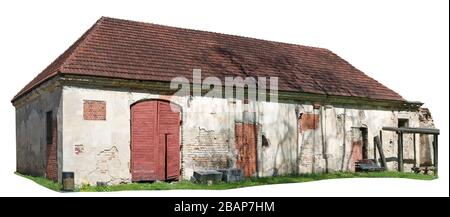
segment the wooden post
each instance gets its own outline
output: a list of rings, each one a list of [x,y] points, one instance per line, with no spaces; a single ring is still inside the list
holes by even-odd
[[[433,149],[434,161],[435,173],[437,176],[438,172],[438,134],[433,134]]]
[[[403,172],[403,133],[401,132],[399,132],[397,133],[398,137],[398,170],[399,172]]]
[[[376,151],[377,153],[377,149],[376,140],[377,136],[375,136],[373,141],[374,149],[374,161],[376,165],[378,165],[378,161]]]
[[[413,144],[414,148],[413,146],[414,150],[414,167],[417,167],[417,163],[416,150],[416,135],[417,134],[413,133]]]
[[[387,170],[387,165],[383,150],[381,141],[377,135],[374,139],[375,140],[375,144],[377,145],[381,160],[381,166],[385,169],[383,170]]]
[[[379,141],[381,145],[383,144],[383,140],[382,133],[384,131],[380,130],[380,131],[379,135],[380,133],[379,137]]]

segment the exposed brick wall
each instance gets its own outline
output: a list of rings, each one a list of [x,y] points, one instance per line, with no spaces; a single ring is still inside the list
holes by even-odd
[[[184,145],[184,156],[185,166],[198,169],[221,169],[229,167],[229,160],[227,157],[230,151],[228,145],[227,134],[223,132],[218,132],[211,130],[199,129],[198,131],[194,131],[196,134],[190,134],[190,132],[184,131],[185,138]]]
[[[319,121],[319,116],[318,114],[306,113],[304,115],[303,113],[300,119],[299,118],[300,124],[300,131],[317,129]]]
[[[51,179],[49,180],[57,181],[58,179],[57,170],[58,172],[57,155],[57,122],[53,120],[52,138],[52,142],[49,144],[47,144],[47,152],[46,173],[46,178]]]
[[[84,120],[106,120],[106,102],[104,101],[88,100],[84,100],[83,111],[83,116]]]

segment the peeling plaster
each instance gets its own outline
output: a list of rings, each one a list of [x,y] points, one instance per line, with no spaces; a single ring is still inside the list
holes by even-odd
[[[209,169],[236,168],[237,151],[235,147],[235,123],[258,123],[258,149],[257,176],[264,176],[333,171],[346,171],[351,169],[353,129],[366,125],[368,129],[368,156],[373,158],[373,137],[378,135],[382,126],[396,126],[399,111],[358,109],[339,106],[325,106],[315,110],[311,104],[276,103],[266,102],[251,102],[245,106],[240,100],[232,101],[227,99],[185,96],[185,97],[174,96],[170,99],[180,105],[183,111],[180,140],[182,145],[181,162],[182,179],[190,179],[194,170]],[[157,99],[167,97],[154,94],[65,87],[63,91],[64,107],[64,147],[69,147],[70,154],[64,153],[64,171],[74,171],[77,184],[84,182],[94,184],[98,181],[113,183],[131,180],[130,169],[130,115],[129,110],[132,103],[145,99]],[[108,119],[102,123],[82,121],[82,100],[87,98],[106,100],[108,108]],[[395,159],[397,142],[395,133],[383,132],[383,146],[387,158]],[[313,129],[302,130],[299,115],[310,114],[317,115],[318,121]],[[408,116],[411,126],[419,126],[419,115],[415,112],[402,112],[401,116]],[[405,156],[409,156],[412,151],[411,147],[412,140],[408,138],[405,142]],[[83,144],[85,151],[79,155],[73,154],[75,144]],[[388,163],[388,169],[396,170],[396,162],[392,161]],[[269,145],[263,146],[262,135],[265,136]],[[255,108],[254,112],[247,112],[249,107]],[[409,165],[405,164],[405,172]]]

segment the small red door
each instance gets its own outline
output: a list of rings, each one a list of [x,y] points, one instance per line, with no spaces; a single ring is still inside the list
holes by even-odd
[[[179,140],[179,134],[180,112],[178,108],[174,111],[171,110],[171,106],[169,102],[163,101],[152,100],[150,101],[145,101],[134,104],[131,108],[131,164],[132,181],[145,181],[179,179],[179,153],[180,149]]]
[[[235,145],[238,152],[237,160],[236,162],[237,168],[242,169],[245,177],[250,177],[256,175],[257,153],[257,136],[258,126],[254,124],[240,123],[235,123]]]
[[[179,166],[179,138],[177,135],[173,134],[166,134],[166,175],[165,180],[177,179],[180,173]]]
[[[350,171],[355,171],[355,163],[363,159],[363,155],[362,134],[360,129],[358,128],[352,128],[352,143],[351,156],[351,160]]]
[[[354,171],[355,171],[355,163],[363,159],[362,154],[362,146],[361,141],[355,141],[353,142],[352,143],[352,161],[351,170]]]

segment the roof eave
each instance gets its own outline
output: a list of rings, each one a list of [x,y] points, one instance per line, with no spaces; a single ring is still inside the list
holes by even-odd
[[[16,106],[18,101],[27,96],[27,95],[35,90],[40,88],[49,81],[59,76],[59,71],[57,71],[57,72],[41,81],[35,85],[25,90],[23,90],[13,97],[10,102],[11,102],[13,106]]]
[[[378,99],[362,97],[329,95],[313,93],[288,91],[278,90],[278,100],[281,102],[288,102],[290,101],[298,103],[319,103],[323,105],[342,105],[361,108],[375,108],[395,110],[416,110],[424,103],[403,100],[385,99]],[[94,76],[78,75],[70,73],[65,74],[61,74],[61,81],[62,85],[75,86],[89,88],[103,88],[112,89],[119,88],[137,91],[153,91],[165,94],[172,94],[177,90],[170,90],[170,82],[162,81],[151,81],[108,77]]]

